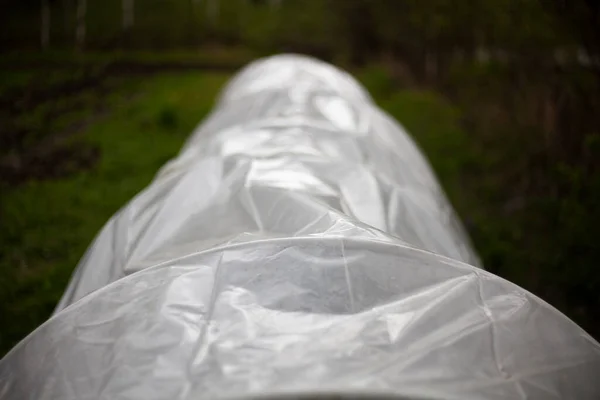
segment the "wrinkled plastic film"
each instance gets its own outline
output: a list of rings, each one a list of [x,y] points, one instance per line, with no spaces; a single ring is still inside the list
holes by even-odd
[[[278,56],[253,63],[229,81],[211,115],[191,135],[178,156],[162,168],[152,183],[108,222],[83,257],[52,318],[25,339],[0,362],[0,398],[70,399],[97,398],[150,399],[185,399],[317,393],[361,393],[420,398],[569,398],[588,399],[599,398],[600,345],[570,320],[532,294],[479,268],[479,261],[428,164],[408,134],[374,104],[364,89],[350,76],[325,63],[298,56]]]

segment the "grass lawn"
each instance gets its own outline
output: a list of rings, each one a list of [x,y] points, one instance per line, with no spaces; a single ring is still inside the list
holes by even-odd
[[[103,101],[110,112],[95,119],[90,116],[99,100],[92,94],[78,100],[79,108],[60,115],[60,120],[74,122],[88,119],[92,121],[67,138],[60,146],[78,151],[92,147],[98,155],[90,169],[75,167],[55,179],[27,180],[16,185],[3,184],[0,208],[0,307],[0,355],[4,353],[49,316],[62,293],[75,266],[90,242],[108,218],[151,181],[154,174],[166,161],[177,153],[184,140],[195,126],[209,111],[220,87],[228,80],[228,75],[215,73],[183,72],[125,79]],[[65,124],[54,119],[49,123],[63,129]],[[49,106],[46,102],[31,110],[34,115],[37,108]],[[42,118],[30,123],[40,125]],[[61,158],[49,162],[65,162]]]

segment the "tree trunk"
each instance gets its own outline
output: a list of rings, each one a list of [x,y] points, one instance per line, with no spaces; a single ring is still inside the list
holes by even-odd
[[[123,0],[122,3],[123,12],[122,25],[124,31],[126,31],[134,25],[134,0]]]
[[[207,9],[207,16],[209,20],[211,25],[216,26],[218,17],[219,15],[219,0],[208,0],[206,1]]]
[[[70,26],[69,18],[70,12],[69,14],[70,8],[70,1],[68,0],[62,0],[62,6],[64,21],[64,33],[69,32],[69,24]]]
[[[72,13],[71,15],[72,9],[72,4],[70,0],[62,0],[61,5],[62,5],[63,21],[62,39],[66,41],[72,33]]]
[[[48,0],[41,0],[41,46],[43,50],[47,49],[49,45],[50,33],[50,9],[49,5]]]
[[[426,81],[430,84],[434,84],[437,80],[438,72],[438,57],[436,51],[430,48],[425,51],[425,61],[424,59],[425,65],[425,77]]]
[[[76,45],[79,50],[83,50],[85,45],[86,27],[86,18],[87,4],[87,0],[78,0],[77,6],[76,19]]]
[[[199,43],[198,24],[197,8],[198,10],[197,4],[200,0],[189,0],[188,5],[189,3],[189,23],[188,21],[189,36],[192,44],[196,47]]]
[[[189,0],[191,9],[194,10],[195,10],[198,3],[200,3],[200,0]]]
[[[246,21],[250,5],[251,5],[249,0],[242,0],[240,5],[237,9],[237,20],[238,28],[240,31],[240,35],[246,25]]]

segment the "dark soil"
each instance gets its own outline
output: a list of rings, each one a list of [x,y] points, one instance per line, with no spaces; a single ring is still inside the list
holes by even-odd
[[[61,178],[77,172],[91,168],[98,161],[100,154],[99,150],[81,140],[72,139],[87,126],[108,113],[103,104],[106,96],[111,90],[104,85],[108,78],[144,75],[173,70],[232,70],[238,67],[226,64],[220,65],[206,65],[202,63],[179,63],[173,62],[141,63],[117,61],[79,73],[71,79],[49,85],[43,83],[43,77],[32,82],[26,87],[7,91],[0,96],[0,183],[10,186],[18,185],[31,180],[44,180]],[[54,119],[71,112],[90,108],[90,104],[83,104],[75,102],[61,106],[54,106],[41,117],[39,125],[32,129],[20,126],[15,122],[17,117],[53,100],[70,96],[74,97],[86,91],[93,91],[96,101],[91,116],[64,129],[54,130],[50,128]],[[72,65],[27,65],[23,67],[46,70],[50,67],[76,71]]]
[[[0,182],[13,186],[18,185],[30,180],[42,180],[55,179],[65,177],[80,171],[89,169],[94,166],[100,157],[100,153],[99,149],[82,141],[72,141],[70,142],[45,148],[38,151],[26,153],[22,156],[5,157],[0,164]]]

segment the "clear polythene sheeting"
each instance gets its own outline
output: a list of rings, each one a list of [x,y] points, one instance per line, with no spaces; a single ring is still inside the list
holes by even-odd
[[[322,62],[296,56],[279,56],[253,63],[231,81],[209,118],[192,134],[179,156],[161,170],[154,181],[108,222],[82,259],[53,317],[13,349],[0,363],[0,399],[184,399],[328,394],[440,399],[542,399],[557,398],[594,399],[600,397],[600,346],[573,322],[532,294],[479,268],[477,258],[423,156],[400,126],[376,107],[367,94],[351,77]]]

